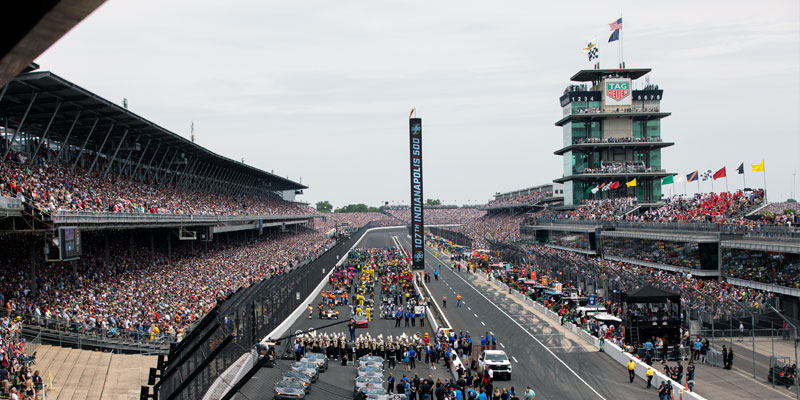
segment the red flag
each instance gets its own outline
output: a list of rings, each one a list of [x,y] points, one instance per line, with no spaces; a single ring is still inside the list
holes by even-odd
[[[720,170],[716,171],[713,175],[713,179],[715,180],[719,178],[726,177],[726,168],[724,167],[723,166]]]
[[[619,181],[615,181],[609,185],[609,189],[615,189],[619,188]]]

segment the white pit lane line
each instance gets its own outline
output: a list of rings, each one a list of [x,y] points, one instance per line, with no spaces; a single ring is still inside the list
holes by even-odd
[[[504,311],[496,304],[489,299],[481,292],[476,289],[472,284],[468,282],[462,277],[454,272],[455,275],[482,297],[496,308],[512,322],[521,329],[557,360],[573,375],[585,385],[599,398],[603,400],[608,400],[600,394],[596,389],[587,382],[559,357],[527,329]],[[435,258],[442,261],[439,257],[434,254],[427,248],[424,249]],[[513,357],[512,357],[516,363],[518,361]]]

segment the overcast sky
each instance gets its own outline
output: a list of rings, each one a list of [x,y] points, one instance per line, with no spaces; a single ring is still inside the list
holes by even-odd
[[[115,102],[128,98],[130,110],[187,138],[193,120],[198,143],[221,154],[310,185],[301,201],[329,200],[336,206],[358,202],[379,205],[384,201],[409,202],[408,113],[413,105],[423,119],[425,197],[449,203],[485,202],[495,193],[546,183],[562,175],[562,160],[552,152],[561,147],[562,130],[553,124],[562,116],[558,98],[574,73],[589,66],[581,49],[592,38],[599,39],[601,67],[617,66],[617,44],[608,44],[609,22],[624,15],[624,54],[627,67],[652,67],[651,81],[665,90],[661,109],[673,113],[662,122],[662,137],[677,144],[662,151],[663,167],[678,173],[728,167],[730,189],[740,188],[743,180],[733,170],[744,161],[748,186],[762,186],[762,174],[750,172],[749,165],[765,159],[769,200],[785,200],[793,189],[793,175],[800,167],[800,10],[799,1],[532,2],[410,1],[223,1],[109,0],[36,60],[45,69]],[[724,188],[724,180],[718,180],[714,189]],[[710,191],[707,181],[700,189]]]

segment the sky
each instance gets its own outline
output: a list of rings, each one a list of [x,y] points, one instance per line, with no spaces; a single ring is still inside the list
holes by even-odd
[[[743,185],[734,168],[765,161],[767,190],[770,201],[784,201],[795,191],[800,149],[800,1],[783,1],[553,2],[509,1],[494,3],[471,1],[287,1],[109,0],[37,59],[41,67],[119,104],[127,97],[130,110],[188,139],[193,121],[197,143],[220,154],[309,185],[299,200],[311,203],[328,199],[335,207],[357,202],[372,205],[409,203],[408,114],[413,106],[423,121],[424,198],[441,199],[444,204],[481,204],[494,194],[551,182],[563,174],[562,159],[552,153],[562,146],[562,130],[553,123],[562,117],[558,99],[574,73],[590,67],[582,48],[595,37],[599,45],[601,68],[618,66],[618,43],[608,43],[609,23],[623,15],[624,60],[628,68],[651,67],[650,81],[664,90],[661,109],[673,114],[662,121],[662,138],[677,144],[662,151],[662,166],[680,174],[727,167],[730,191]],[[747,186],[763,186],[764,174],[746,169]],[[702,182],[700,191],[711,191],[710,182]],[[724,189],[724,180],[717,180],[714,190]]]

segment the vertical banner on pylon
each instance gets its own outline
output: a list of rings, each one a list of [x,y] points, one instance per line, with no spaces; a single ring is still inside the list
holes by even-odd
[[[412,247],[411,256],[413,269],[424,269],[424,219],[423,196],[422,141],[421,118],[409,118],[410,156],[410,163],[411,227]]]

